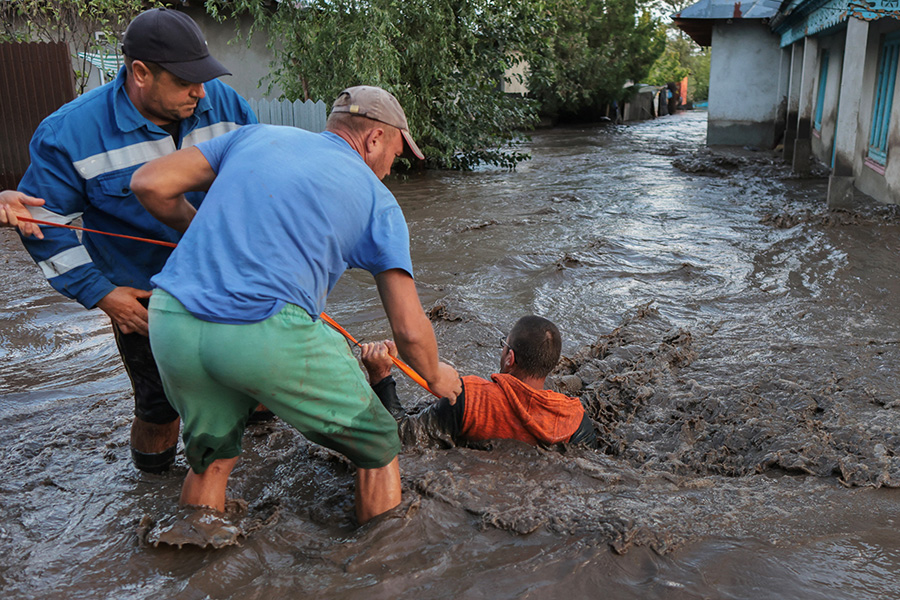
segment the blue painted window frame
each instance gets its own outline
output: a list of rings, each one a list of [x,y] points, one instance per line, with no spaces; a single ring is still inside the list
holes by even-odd
[[[827,79],[829,63],[829,52],[823,49],[820,59],[820,67],[818,87],[814,126],[816,130],[821,131],[822,118],[824,110],[825,93],[827,84]]]
[[[900,32],[894,32],[885,36],[882,44],[879,61],[869,142],[868,157],[878,164],[885,165],[887,159],[889,126],[900,53]]]

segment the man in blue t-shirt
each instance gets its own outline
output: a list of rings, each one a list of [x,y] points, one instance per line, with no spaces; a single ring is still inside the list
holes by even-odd
[[[29,145],[31,162],[17,189],[25,195],[46,200],[42,205],[7,195],[3,203],[7,221],[12,214],[22,215],[23,203],[28,203],[34,218],[65,226],[80,217],[86,229],[177,243],[180,234],[154,220],[140,205],[128,188],[132,174],[143,163],[257,121],[247,102],[217,77],[231,73],[210,54],[202,32],[191,18],[175,9],[157,8],[142,12],[131,21],[123,37],[124,64],[114,81],[88,92],[58,109],[39,125]],[[150,278],[161,270],[172,250],[167,247],[86,232],[81,237],[69,229],[46,227],[38,234],[23,238],[24,245],[55,290],[90,309],[99,308],[110,317],[118,349],[133,386],[135,403],[131,435],[132,461],[141,470],[155,473],[167,470],[175,460],[180,420],[165,396],[149,344],[146,304],[151,292]],[[200,204],[203,193],[190,194],[191,203]],[[23,234],[35,232],[23,226]]]
[[[457,371],[439,360],[433,329],[421,306],[413,280],[407,227],[401,209],[381,180],[389,173],[395,158],[406,153],[423,159],[409,132],[406,118],[396,98],[379,87],[359,86],[344,90],[336,100],[324,133],[316,134],[289,127],[250,126],[146,164],[134,174],[131,185],[140,202],[160,221],[185,234],[161,273],[151,280],[156,288],[150,302],[150,336],[167,394],[183,419],[185,455],[191,467],[182,489],[181,504],[224,510],[227,479],[241,451],[242,429],[259,401],[314,442],[341,452],[357,466],[356,514],[360,524],[396,506],[400,502],[399,441],[394,420],[376,398],[344,339],[319,318],[331,290],[348,266],[372,272],[401,356],[421,374],[435,393],[454,399],[461,388]],[[198,211],[182,195],[193,190],[209,190]]]

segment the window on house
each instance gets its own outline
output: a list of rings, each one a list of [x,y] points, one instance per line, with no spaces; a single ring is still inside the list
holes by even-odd
[[[816,108],[814,126],[815,129],[821,131],[822,118],[824,107],[825,94],[829,61],[829,52],[825,49],[821,54]]]
[[[873,115],[870,134],[868,157],[879,164],[884,165],[887,157],[890,116],[898,66],[898,51],[900,51],[900,32],[894,32],[884,37],[880,54],[875,93]]]

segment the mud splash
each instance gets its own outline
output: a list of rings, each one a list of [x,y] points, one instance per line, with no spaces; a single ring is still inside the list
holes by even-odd
[[[627,460],[631,465],[687,476],[726,475],[739,477],[775,469],[825,477],[836,476],[842,485],[900,487],[900,459],[893,453],[900,440],[896,430],[877,423],[855,423],[849,414],[854,408],[845,401],[846,386],[836,374],[814,387],[782,377],[744,383],[743,387],[701,385],[697,380],[703,376],[689,368],[697,357],[692,333],[666,323],[652,307],[642,306],[621,326],[571,357],[563,359],[553,382],[563,392],[578,394],[595,422],[606,453]],[[695,344],[701,347],[715,342],[713,333]]]

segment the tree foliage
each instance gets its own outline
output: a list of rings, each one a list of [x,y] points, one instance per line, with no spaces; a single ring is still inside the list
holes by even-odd
[[[77,93],[83,93],[91,67],[85,58],[78,58],[77,53],[105,52],[118,46],[117,39],[135,16],[148,6],[143,0],[14,0],[0,2],[0,18],[2,25],[0,32],[0,42],[21,42],[48,41],[68,43],[74,52],[73,58],[78,66],[73,69]]]
[[[252,31],[264,31],[274,56],[270,80],[280,86],[288,99],[311,99],[329,102],[345,87],[363,84],[380,86],[394,93],[404,108],[413,134],[432,166],[468,169],[482,162],[511,168],[525,156],[514,148],[520,132],[536,122],[536,103],[504,94],[499,86],[505,71],[519,56],[529,56],[531,46],[543,43],[541,2],[534,0],[314,0],[304,4],[281,2],[275,7],[263,0],[217,0],[207,3],[207,9],[216,16],[235,16],[247,12],[253,17]]]
[[[685,77],[689,77],[690,71],[683,57],[668,43],[665,50],[662,54],[654,63],[651,68],[648,78],[649,83],[655,85],[666,85],[667,83],[680,81]]]
[[[628,81],[641,82],[647,75],[651,66],[665,47],[665,31],[660,22],[634,0],[556,0],[552,5],[554,28],[551,45],[533,65],[529,85],[531,94],[542,103],[542,112],[552,116],[569,116],[590,114],[599,110],[604,104],[625,99],[623,89]]]
[[[663,85],[670,82],[677,82],[688,76],[689,86],[688,95],[690,100],[698,101],[707,99],[709,83],[710,53],[709,49],[702,49],[687,36],[675,27],[670,26],[665,50],[653,65],[649,78],[650,84]]]
[[[701,101],[708,100],[709,94],[711,48],[702,48],[691,56],[689,68],[691,73],[689,81],[688,97],[694,101]]]

